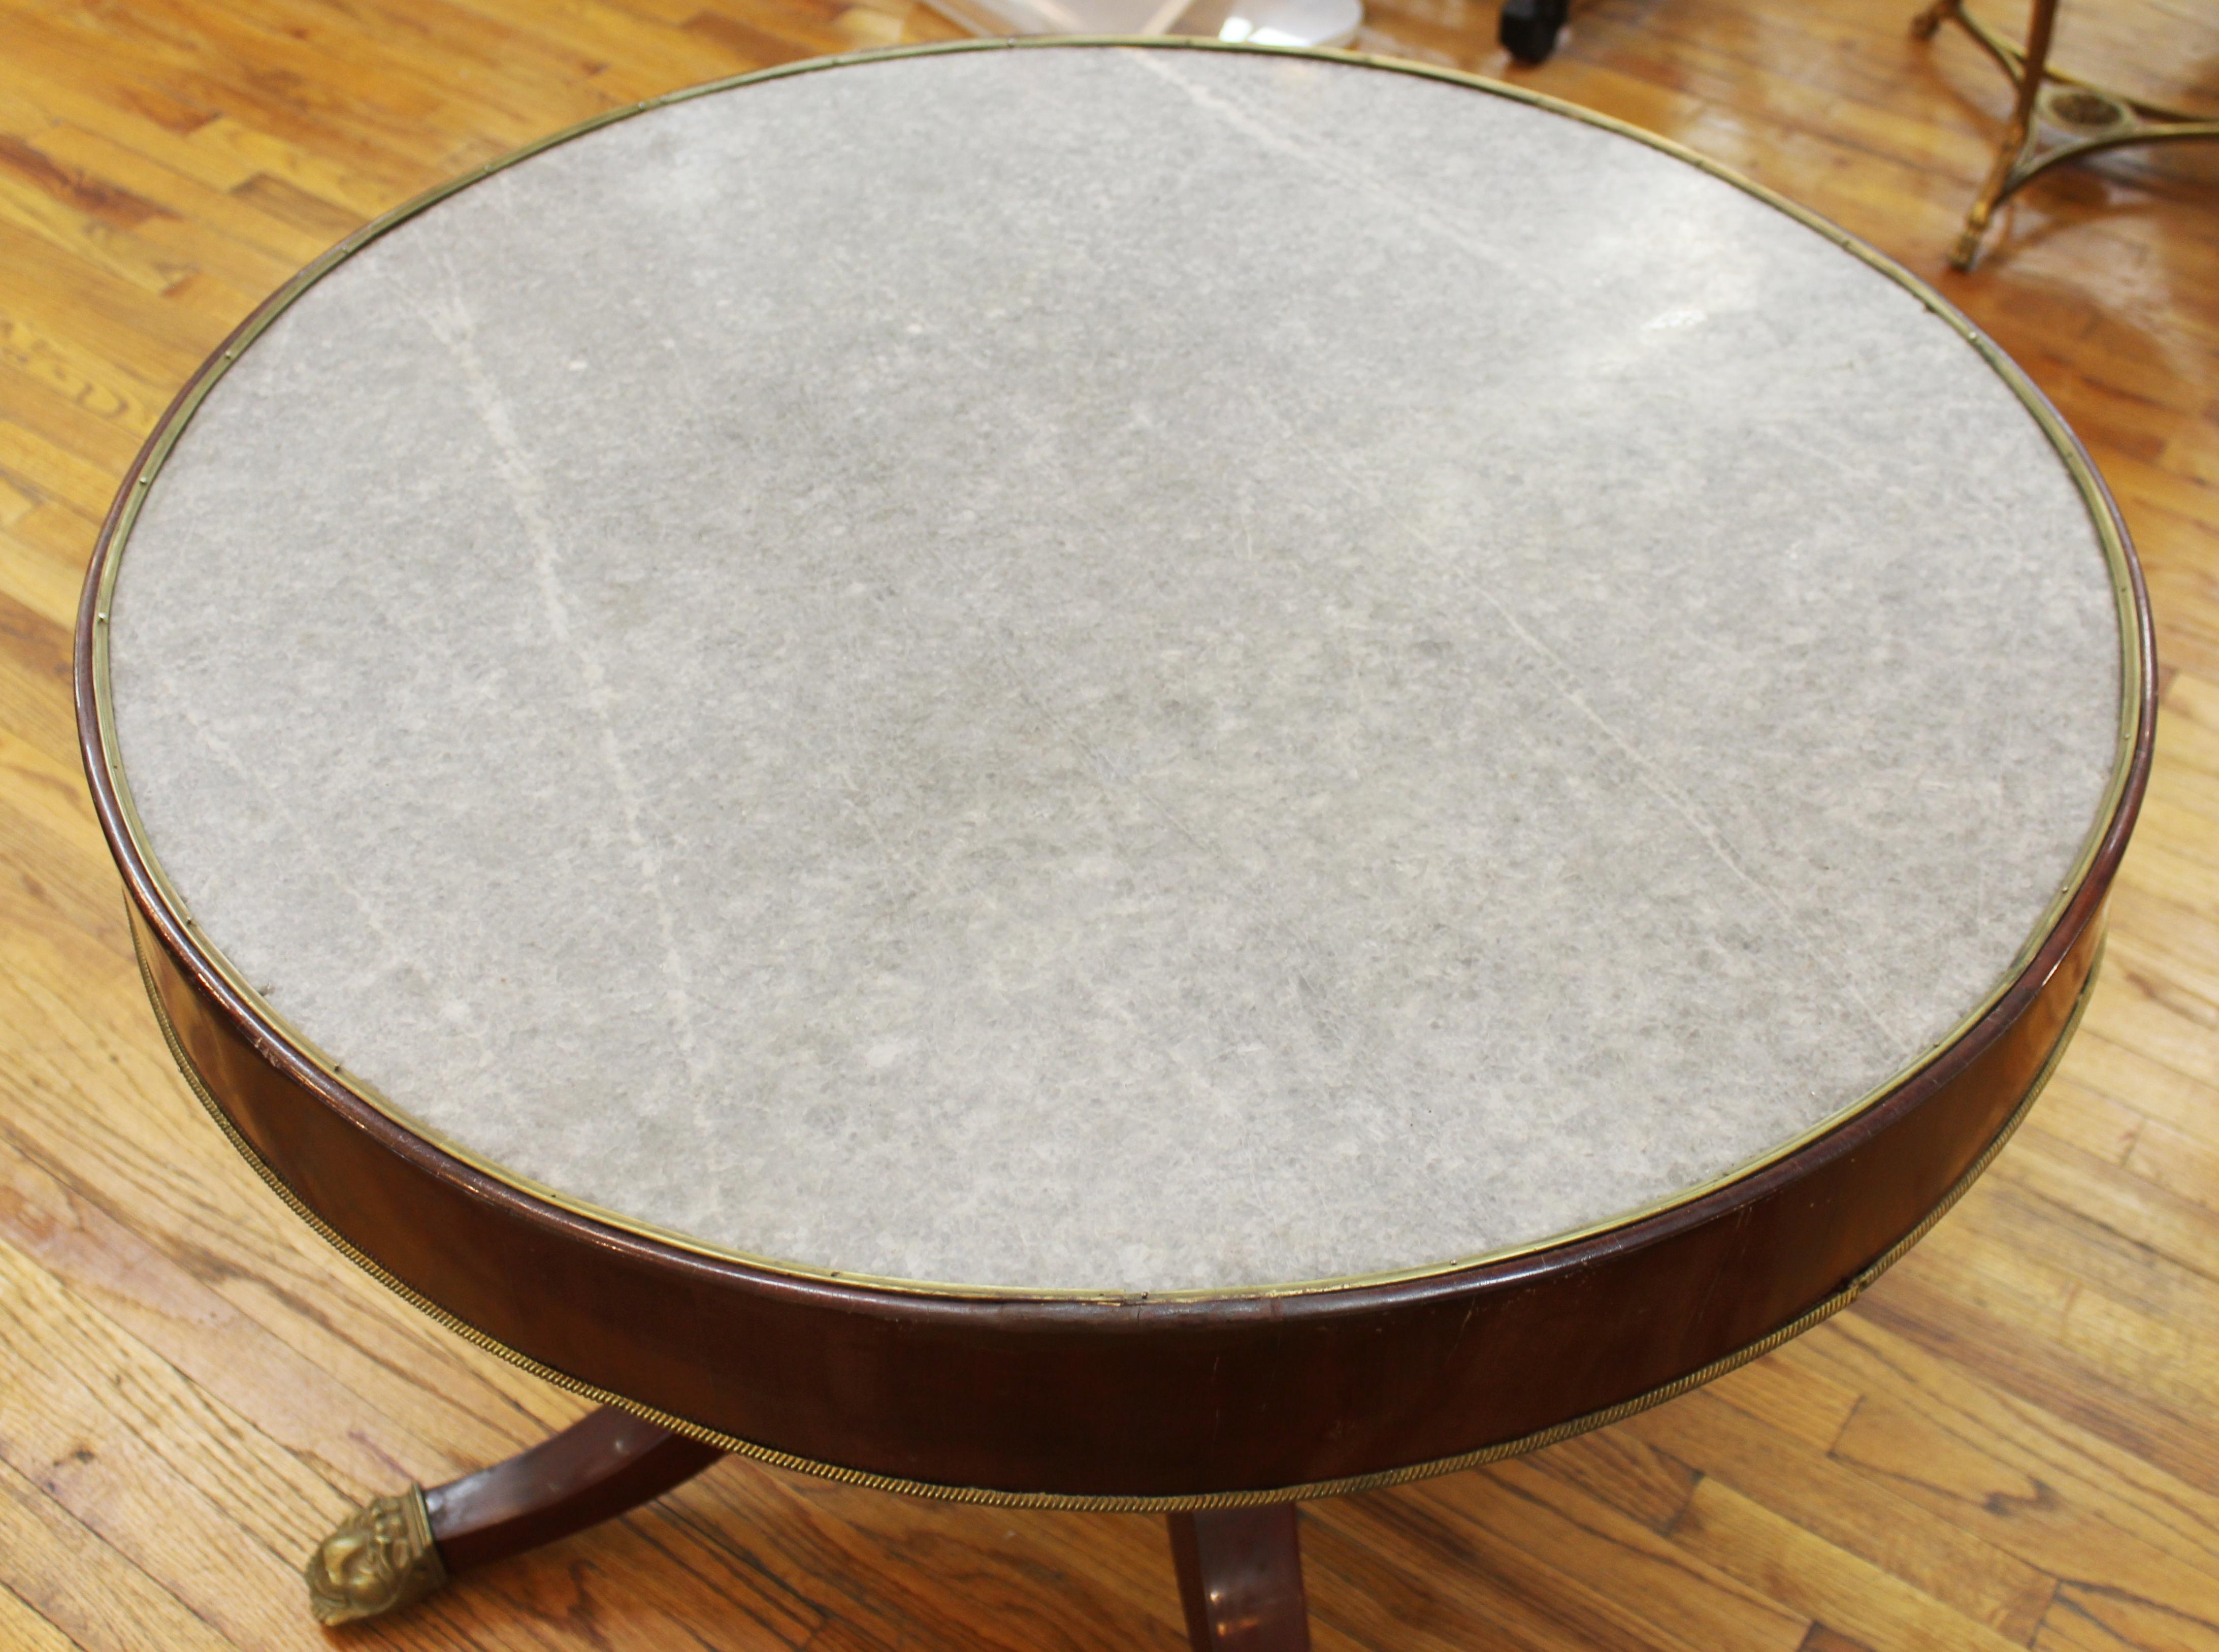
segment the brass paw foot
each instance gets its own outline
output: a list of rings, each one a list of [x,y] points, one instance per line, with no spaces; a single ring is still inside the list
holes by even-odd
[[[397,1611],[437,1589],[448,1581],[448,1574],[432,1536],[422,1488],[413,1487],[401,1495],[377,1497],[350,1515],[317,1549],[302,1568],[316,1620],[329,1626]]]

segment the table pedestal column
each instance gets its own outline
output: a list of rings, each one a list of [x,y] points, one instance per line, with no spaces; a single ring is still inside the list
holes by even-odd
[[[1310,1646],[1296,1509],[1290,1503],[1259,1507],[1172,1513],[1168,1518],[1172,1546],[1194,1652],[1308,1652]]]

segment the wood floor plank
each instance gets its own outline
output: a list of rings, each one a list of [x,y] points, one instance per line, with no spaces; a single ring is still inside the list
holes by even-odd
[[[72,262],[66,251],[0,218],[0,309],[49,337],[71,338],[82,349],[97,352],[117,370],[146,384],[179,385],[237,318],[208,317],[121,282],[95,267]],[[78,505],[96,523],[105,513],[105,500],[120,477],[109,475],[94,491],[101,503]]]
[[[2065,1207],[2123,1241],[2127,1247],[2164,1265],[2163,1304],[2170,1313],[2185,1307],[2187,1296],[2201,1301],[2206,1289],[2219,1280],[2219,1218],[2203,1203],[2172,1192],[2123,1165],[2109,1163],[2054,1133],[2040,1121],[2022,1132],[2009,1171],[2009,1183]]]
[[[2133,1109],[2177,1130],[2210,1142],[2219,1136],[2219,1086],[2197,1079],[2084,1025],[2061,1071],[2116,1103]]]
[[[183,1097],[164,1109],[175,1121],[154,1151],[121,1147],[97,1117],[79,1127],[57,1128],[58,1117],[76,1117],[82,1089],[40,1073],[0,1080],[0,1135],[71,1190],[109,1211],[129,1211],[140,1232],[181,1266],[201,1276],[227,1301],[385,1413],[413,1419],[444,1447],[439,1461],[410,1463],[411,1472],[435,1480],[497,1460],[580,1414],[579,1404],[465,1346],[366,1281],[345,1276],[345,1264],[314,1253],[318,1242],[244,1171],[220,1166],[195,1140],[212,1127],[195,1119]],[[149,1053],[133,1050],[147,1086],[164,1084]],[[32,997],[16,1001],[34,1012],[52,1012],[52,1003]],[[99,1048],[97,1029],[84,1026],[70,1031]]]
[[[270,1616],[294,1564],[346,1512],[351,1501],[302,1463],[100,1315],[5,1241],[0,1239],[0,1354],[22,1378],[0,1391],[0,1456],[235,1641],[289,1632],[293,1620]],[[228,1572],[256,1583],[252,1589],[227,1589],[221,1580]]]
[[[1770,1506],[1732,1490],[1721,1481],[1706,1477],[1669,1536],[1675,1545],[1788,1606],[1874,1646],[1945,1645],[1968,1652],[2001,1652],[2018,1643],[1859,1556],[1796,1524]]]
[[[1791,1344],[1709,1384],[1707,1393],[1784,1434],[1824,1449],[1831,1446],[1855,1410],[1862,1395],[1819,1371],[1796,1345]]]
[[[10,536],[32,550],[56,559],[81,588],[84,567],[97,533],[98,520],[62,502],[48,500],[39,503],[5,524]],[[34,607],[37,602],[35,593],[28,591],[19,593]],[[13,587],[4,587],[12,595],[19,594]]]
[[[13,527],[37,507],[41,501],[39,495],[30,488],[28,483],[19,480],[13,481],[0,474],[0,525]]]
[[[114,490],[115,475],[61,445],[51,434],[35,430],[12,419],[0,418],[0,470],[38,498],[60,500],[90,514],[103,513]]]
[[[2136,1133],[2123,1165],[2129,1172],[2209,1212],[2219,1214],[2219,1148],[2200,1136],[2190,1134],[2160,1121],[2150,1121]]]
[[[438,1451],[411,1441],[412,1449],[396,1450],[392,1441],[407,1433],[358,1394],[244,1314],[205,1282],[9,1146],[0,1146],[0,1237],[220,1401],[245,1414],[250,1408],[259,1427],[350,1496],[362,1500],[419,1473],[437,1473]]]
[[[335,158],[226,115],[196,130],[187,141],[204,154],[215,155],[246,175],[231,188],[234,194],[250,188],[257,178],[271,178],[340,214],[364,220],[395,207],[417,191],[410,187],[424,172],[416,168],[389,163],[375,171],[366,171],[357,159]]]
[[[72,144],[66,127],[49,127],[21,137],[0,134],[0,171],[12,195],[21,200],[40,195],[64,208],[77,208],[87,219],[128,239],[158,265],[165,255],[187,268],[202,270],[242,294],[258,294],[282,282],[304,259],[277,253],[238,239],[205,209],[179,213],[160,202],[136,194],[121,180],[68,155],[92,151],[110,171],[132,173],[144,182],[163,182],[157,168],[120,147],[105,148],[81,136]]]
[[[2219,1003],[2197,990],[2194,981],[2204,972],[2203,938],[2178,924],[2161,929],[2117,923],[2110,932],[2103,978],[2092,1001],[2085,1022],[2090,1030],[2129,1047],[2200,1083],[2219,1084]],[[2141,891],[2130,886],[2116,892],[2113,907],[2122,913]]]
[[[1478,1643],[1519,1649],[1564,1646],[1585,1652],[1683,1652],[1684,1643],[1595,1592],[1584,1588],[1520,1550],[1474,1543],[1466,1530],[1421,1497],[1389,1493],[1346,1500],[1315,1512],[1306,1525],[1305,1564],[1313,1598],[1312,1614],[1364,1645],[1408,1647],[1414,1652],[1449,1652]]]
[[[2210,1391],[2181,1355],[2209,1332],[2203,1282],[2084,1214],[2011,1186],[2001,1186],[1967,1203],[1957,1243],[1911,1261],[1888,1309],[1924,1301],[1920,1292],[1945,1292],[1975,1311],[1966,1329],[2019,1327],[2019,1336],[2039,1330],[2043,1356],[2100,1382],[2104,1395],[2133,1397],[2127,1404],[2098,1403],[2095,1389],[2073,1396],[2121,1440],[2135,1439],[2197,1484],[2219,1484],[2219,1456],[2198,1433],[2218,1418]]]
[[[1814,1621],[1799,1652],[1874,1652],[1874,1649],[1822,1622]]]
[[[1629,1425],[1635,1434],[1700,1474],[1756,1500],[1808,1532],[2011,1641],[2029,1642],[2048,1608],[2057,1586],[2056,1577],[1924,1509],[1827,1452],[1750,1422],[1721,1400],[1699,1393],[1646,1414]],[[1813,1615],[1837,1623],[1824,1609],[1814,1607]]]
[[[1515,1462],[1408,1488],[1401,1494],[1451,1516],[1464,1543],[1498,1555],[1513,1548],[1613,1600],[1639,1601],[1642,1621],[1655,1633],[1689,1647],[1788,1648],[1797,1645],[1807,1630],[1807,1614],[1744,1582],[1531,1462]]]
[[[2211,1494],[2049,1412],[2039,1401],[1999,1391],[1911,1340],[1859,1320],[1845,1321],[1823,1345],[1825,1357],[1866,1376],[1874,1393],[1836,1447],[1834,1456],[2067,1584],[2101,1581],[2172,1603],[2194,1618],[2208,1618],[2219,1601],[2219,1576],[2211,1565],[2219,1547],[2219,1507]]]
[[[2154,1128],[2161,1128],[2147,1115],[2084,1083],[2069,1060],[2045,1090],[2041,1103],[2041,1124],[2045,1130],[2109,1164],[2125,1165],[2130,1158],[2141,1135]]]
[[[257,207],[250,194],[258,172],[221,189],[187,172],[144,154],[110,136],[65,122],[48,126],[32,139],[40,152],[58,161],[115,181],[183,220],[195,222],[258,254],[277,267],[274,277],[246,270],[233,283],[251,293],[275,286],[323,250],[331,238],[320,228],[306,230],[290,220]]]
[[[10,744],[4,755],[10,765],[27,754],[36,753],[42,771],[65,768],[75,747],[75,719],[66,692],[71,668],[71,628],[47,611],[55,593],[43,575],[28,595],[37,609],[0,590],[0,733]]]
[[[0,975],[0,1018],[40,1033],[34,1057],[0,1074],[0,1135],[72,1193],[111,1213],[129,1211],[134,1229],[242,1311],[389,1414],[422,1419],[449,1450],[426,1469],[433,1478],[486,1464],[580,1414],[581,1403],[460,1342],[357,1273],[283,1208],[234,1157],[172,1073],[148,1022],[137,974],[121,933],[121,910],[109,911],[114,935],[76,942],[78,953],[123,947],[101,978],[60,950],[71,931],[49,937],[50,959],[25,957],[16,942],[12,978]],[[38,978],[53,970],[78,984],[66,1000]],[[30,829],[4,823],[8,799],[0,797],[0,829],[18,838]]]
[[[93,467],[104,479],[126,469],[140,446],[140,436],[82,406],[48,376],[20,370],[12,363],[0,360],[0,417],[20,428],[35,431],[69,456]]]
[[[28,317],[0,311],[0,363],[38,383],[81,412],[118,426],[135,442],[142,442],[160,410],[159,392],[100,353],[90,353],[43,331]]]
[[[61,73],[62,62],[20,50],[0,60],[0,126],[22,135],[68,125],[95,134],[154,163],[179,171],[210,189],[227,190],[249,177],[251,169],[222,165],[218,158],[184,142],[192,133],[219,117],[215,108],[186,102],[149,81],[113,77],[103,82]],[[0,27],[8,27],[14,45],[14,29],[0,8]]]
[[[1685,1461],[1659,1450],[1635,1428],[1621,1427],[1597,1431],[1568,1440],[1533,1457],[1534,1466],[1660,1533],[1675,1520],[1692,1494],[1700,1474]]]
[[[199,266],[183,256],[169,254],[102,218],[18,177],[0,171],[0,214],[14,227],[49,241],[67,254],[158,296],[180,288]]]
[[[148,83],[175,87],[190,102],[225,113],[188,134],[195,142],[221,120],[367,174],[399,176],[436,159],[447,140],[420,123],[430,108],[420,97],[396,96],[370,77],[313,72],[314,58],[295,45],[258,50],[217,5],[205,6],[194,24],[164,18],[156,4],[128,8],[49,7],[11,0],[7,9],[11,53],[50,79],[115,102],[123,99],[130,84]]]
[[[596,77],[619,102],[759,66],[711,37],[687,34],[682,28],[643,18],[624,8],[595,3],[594,0],[549,0],[531,10],[531,30],[566,48],[609,65]],[[519,14],[512,0],[452,0],[460,8],[493,19],[514,19]]]
[[[2131,1648],[2134,1652],[2219,1652],[2219,1624],[2191,1617],[2115,1585],[2070,1585],[2060,1592],[2060,1599],[2044,1628],[2054,1622],[2061,1630],[2069,1624],[2078,1646]]]
[[[28,1604],[5,1586],[0,1584],[0,1644],[22,1652],[72,1652],[76,1643],[48,1620],[32,1610]]]
[[[1068,1525],[1075,1517],[897,1499],[730,1460],[686,1486],[668,1501],[669,1518],[696,1522],[705,1540],[724,1543],[762,1574],[784,1577],[808,1611],[846,1624],[850,1632],[889,1647],[933,1637],[957,1623],[992,1652],[1019,1652],[1045,1643],[1092,1652],[1152,1646],[1172,1652],[1174,1623],[1160,1594],[1143,1606],[1130,1591],[1112,1591],[1101,1577],[1064,1569],[1035,1536],[1041,1526]],[[1133,1537],[1137,1523],[1118,1516],[1103,1536]],[[1167,1543],[1155,1562],[1168,1581],[1170,1564]],[[1154,1531],[1147,1532],[1147,1549],[1156,1555]]]
[[[364,26],[392,14],[320,9],[306,14],[288,0],[225,0],[221,23],[257,58],[283,52],[297,52],[302,77],[329,84],[342,78],[352,88],[375,83],[382,108],[405,115],[411,124],[456,139],[482,133],[513,148],[544,130],[545,107],[582,78],[576,68],[549,74],[526,43],[531,37],[513,29],[503,32],[507,52],[486,49],[484,29],[471,30],[469,15],[449,7],[415,30]],[[190,0],[173,7],[177,25],[196,33],[208,27],[207,10]],[[457,71],[475,60],[482,71],[466,92],[457,83]]]
[[[183,1652],[226,1652],[234,1645],[4,1461],[0,1461],[0,1581],[26,1607],[61,1631],[71,1643],[86,1652],[144,1652],[151,1647]]]

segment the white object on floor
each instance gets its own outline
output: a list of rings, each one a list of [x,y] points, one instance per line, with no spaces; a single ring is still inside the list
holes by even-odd
[[[1056,35],[1199,36],[1255,45],[1332,48],[1352,43],[1364,19],[1360,0],[927,0],[933,9],[975,34],[989,37]]]

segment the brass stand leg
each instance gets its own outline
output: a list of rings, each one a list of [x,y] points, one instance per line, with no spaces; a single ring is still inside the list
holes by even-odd
[[[1934,3],[1915,19],[1911,27],[1914,36],[1922,40],[1931,39],[1942,22],[1955,16],[1959,9],[1961,0],[1935,0]]]
[[[1998,154],[1987,178],[1972,206],[1950,260],[1958,270],[1971,270],[1994,210],[2017,180],[2013,176],[2032,146],[2036,105],[2042,86],[2054,31],[2057,0],[2034,0],[2025,54],[2019,65],[2014,109]]]
[[[2034,0],[2024,53],[2012,47],[1956,0],[1935,0],[1911,24],[1914,35],[1929,39],[1943,22],[1954,22],[1993,59],[2015,87],[2014,109],[1994,164],[1971,208],[1950,261],[1959,270],[1971,269],[1997,206],[2035,177],[2057,164],[2104,150],[2131,145],[2219,138],[2219,121],[2198,119],[2116,94],[2048,67],[2059,0]],[[2044,147],[2040,133],[2044,118],[2071,136]]]
[[[1193,1652],[1309,1652],[1310,1644],[1296,1509],[1289,1503],[1250,1509],[1214,1510],[1168,1516],[1173,1555]]]
[[[724,1454],[618,1409],[603,1407],[555,1437],[500,1464],[442,1486],[373,1500],[322,1543],[303,1568],[314,1615],[327,1625],[375,1616],[407,1605],[445,1583],[451,1575],[540,1546],[622,1513],[679,1485]]]

